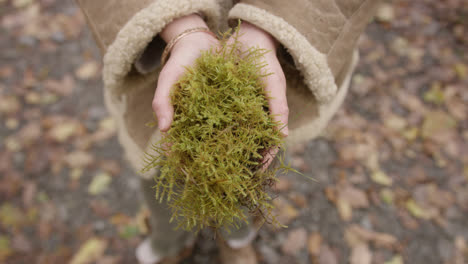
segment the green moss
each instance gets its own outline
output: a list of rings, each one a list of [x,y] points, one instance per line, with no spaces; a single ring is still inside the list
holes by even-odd
[[[187,230],[209,227],[236,227],[240,220],[247,221],[246,211],[261,213],[267,221],[277,224],[271,212],[271,198],[266,191],[276,179],[275,175],[279,172],[285,172],[291,168],[281,162],[280,166],[261,171],[262,154],[276,146],[282,147],[284,140],[270,114],[267,99],[261,77],[265,75],[265,64],[262,59],[266,51],[258,48],[252,48],[242,53],[237,39],[238,35],[236,30],[234,43],[226,44],[228,33],[224,34],[220,47],[202,53],[193,67],[187,68],[185,74],[172,89],[171,99],[174,107],[174,119],[170,129],[162,139],[153,145],[154,154],[147,154],[144,172],[160,165],[161,174],[155,178],[156,198],[161,202],[166,199],[173,212],[172,220],[178,221],[179,226]],[[161,146],[169,146],[167,151]]]

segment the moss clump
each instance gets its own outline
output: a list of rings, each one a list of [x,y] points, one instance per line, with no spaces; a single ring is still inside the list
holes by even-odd
[[[273,220],[271,198],[265,191],[275,180],[276,172],[291,169],[283,165],[262,171],[262,154],[274,147],[282,147],[284,141],[276,123],[269,113],[268,103],[261,77],[265,76],[264,69],[265,65],[261,60],[266,51],[255,47],[241,53],[236,31],[235,40],[231,45],[226,42],[227,34],[224,35],[221,46],[202,53],[193,67],[187,68],[184,76],[173,87],[171,98],[174,109],[174,119],[170,129],[160,141],[153,145],[154,154],[146,154],[147,164],[143,172],[160,165],[160,174],[156,178],[156,198],[161,202],[166,198],[173,213],[172,220],[176,220],[181,228],[188,230],[209,227],[224,227],[231,228],[241,221],[247,221],[246,208],[251,212],[260,212],[269,221]]]

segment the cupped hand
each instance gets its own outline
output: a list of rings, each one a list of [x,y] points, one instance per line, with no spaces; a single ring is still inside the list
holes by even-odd
[[[288,137],[288,120],[289,110],[286,97],[286,81],[285,76],[276,54],[276,50],[278,46],[277,42],[270,34],[259,28],[247,22],[242,22],[239,31],[238,41],[241,42],[243,49],[247,49],[251,47],[258,47],[270,51],[263,56],[266,63],[265,71],[270,74],[267,76],[263,77],[264,87],[268,95],[268,100],[270,113],[274,121],[279,121],[278,129],[284,137]],[[265,151],[263,160],[261,170],[265,170],[272,162],[278,151],[278,147],[274,147]],[[229,41],[233,41],[233,35]]]
[[[172,87],[185,72],[185,67],[193,65],[196,59],[200,56],[202,51],[208,50],[212,47],[219,45],[218,39],[214,36],[206,32],[200,31],[191,33],[178,40],[172,48],[169,58],[160,73],[155,93],[152,104],[152,108],[156,114],[158,122],[158,127],[161,132],[167,132],[169,129],[173,120],[174,111],[171,103],[170,94]],[[192,28],[201,27],[207,27],[202,18],[197,15],[193,14],[175,20],[166,26],[161,33],[161,36],[167,43],[184,31]]]

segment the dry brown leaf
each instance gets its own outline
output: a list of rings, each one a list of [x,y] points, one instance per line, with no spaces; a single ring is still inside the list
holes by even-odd
[[[79,124],[77,122],[73,121],[64,121],[66,122],[61,122],[54,125],[48,133],[49,136],[53,139],[58,142],[64,142],[77,133],[79,128]]]
[[[377,19],[382,22],[390,22],[395,19],[395,14],[394,9],[392,4],[388,3],[385,3],[381,4],[377,11],[376,16]]]
[[[89,61],[91,62],[86,62],[81,65],[75,72],[76,77],[82,80],[88,80],[93,78],[97,76],[99,69],[99,64],[95,61]]]
[[[75,168],[83,168],[88,166],[93,163],[94,158],[92,154],[88,152],[80,151],[76,151],[66,155],[64,159],[65,159],[66,164],[70,167]]]
[[[307,239],[307,231],[303,228],[299,228],[292,230],[289,232],[287,237],[282,246],[282,249],[283,253],[290,255],[296,255],[301,249],[305,248]]]
[[[443,143],[449,141],[453,137],[454,129],[456,128],[457,124],[456,120],[446,113],[442,111],[434,111],[428,113],[425,118],[424,122],[421,129],[421,136],[425,139],[429,139],[439,143]]]
[[[320,252],[320,250],[322,242],[322,237],[319,232],[314,232],[309,236],[307,244],[308,252],[313,256],[317,256]]]
[[[275,208],[273,211],[273,213],[281,224],[287,225],[299,216],[299,213],[297,209],[293,206],[285,199],[281,197],[277,197],[279,198],[273,200],[273,206],[274,204]]]
[[[351,185],[347,185],[343,188],[339,188],[338,191],[338,199],[346,200],[350,205],[353,208],[365,208],[369,206],[369,202],[367,198],[367,196],[365,192],[356,188]]]
[[[275,184],[273,188],[273,190],[278,191],[286,191],[290,189],[292,185],[292,182],[287,178],[283,176],[284,177],[278,177],[278,181]]]
[[[54,80],[48,80],[44,82],[44,87],[48,90],[55,93],[63,96],[67,96],[71,94],[75,85],[73,77],[70,75],[65,75],[60,81]]]
[[[350,258],[350,264],[370,264],[372,260],[372,254],[367,244],[363,243],[361,243],[352,248],[352,250]]]
[[[397,238],[389,234],[378,232],[373,231],[365,229],[358,225],[352,225],[346,229],[348,235],[347,240],[351,247],[362,242],[372,242],[378,247],[383,247],[391,249],[396,246],[398,242]]]
[[[319,262],[321,264],[337,264],[338,262],[337,258],[335,254],[330,248],[328,245],[322,245],[321,249],[320,247]]]
[[[352,208],[349,202],[346,200],[338,198],[336,204],[338,211],[340,216],[343,221],[350,221],[352,218]]]

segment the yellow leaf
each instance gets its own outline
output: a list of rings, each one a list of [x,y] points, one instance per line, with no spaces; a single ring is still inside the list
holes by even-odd
[[[394,204],[393,203],[394,197],[394,195],[391,189],[387,188],[381,190],[380,195],[381,199],[386,203],[390,205]]]
[[[406,202],[406,207],[409,212],[415,217],[423,219],[429,219],[430,217],[430,215],[421,207],[413,200],[411,199]]]
[[[412,127],[407,129],[402,132],[403,137],[407,139],[408,141],[412,141],[416,139],[418,137],[419,133],[419,129],[416,127]]]
[[[456,63],[458,64],[455,64],[454,69],[457,74],[459,78],[463,80],[467,78],[468,74],[468,67],[464,64],[460,63]]]
[[[57,125],[53,127],[50,131],[50,136],[54,139],[59,142],[63,142],[73,135],[78,128],[78,127],[77,123],[73,122],[65,122]]]
[[[407,121],[403,118],[399,116],[395,115],[390,115],[389,117],[385,118],[384,122],[385,126],[396,131],[402,131],[407,125]]]
[[[424,100],[427,102],[429,102],[437,104],[443,104],[445,100],[445,97],[443,92],[441,88],[441,84],[437,82],[436,82],[432,84],[431,89],[424,94]]]
[[[70,263],[71,264],[88,264],[98,260],[103,254],[107,247],[107,242],[101,239],[96,238],[92,238],[88,240],[80,247],[80,248],[78,252],[74,255]]]
[[[75,73],[78,78],[84,80],[88,80],[96,76],[99,69],[99,66],[97,62],[93,61],[89,62],[87,62],[83,64],[77,69]]]
[[[398,255],[394,256],[391,260],[385,262],[384,264],[404,264],[403,259],[400,255]]]
[[[101,193],[107,189],[112,179],[110,175],[106,173],[100,173],[95,176],[94,177],[88,188],[88,192],[93,195],[96,195]]]
[[[336,205],[340,216],[342,220],[347,221],[351,220],[352,218],[352,208],[349,202],[343,199],[338,198],[337,201]]]
[[[0,261],[5,259],[13,253],[13,252],[10,246],[10,242],[8,237],[6,236],[0,235]]]
[[[465,165],[464,170],[464,175],[466,179],[467,182],[468,180],[468,165]]]
[[[393,180],[387,174],[381,170],[375,170],[371,175],[371,179],[375,182],[381,185],[387,186],[391,186],[393,184]]]

